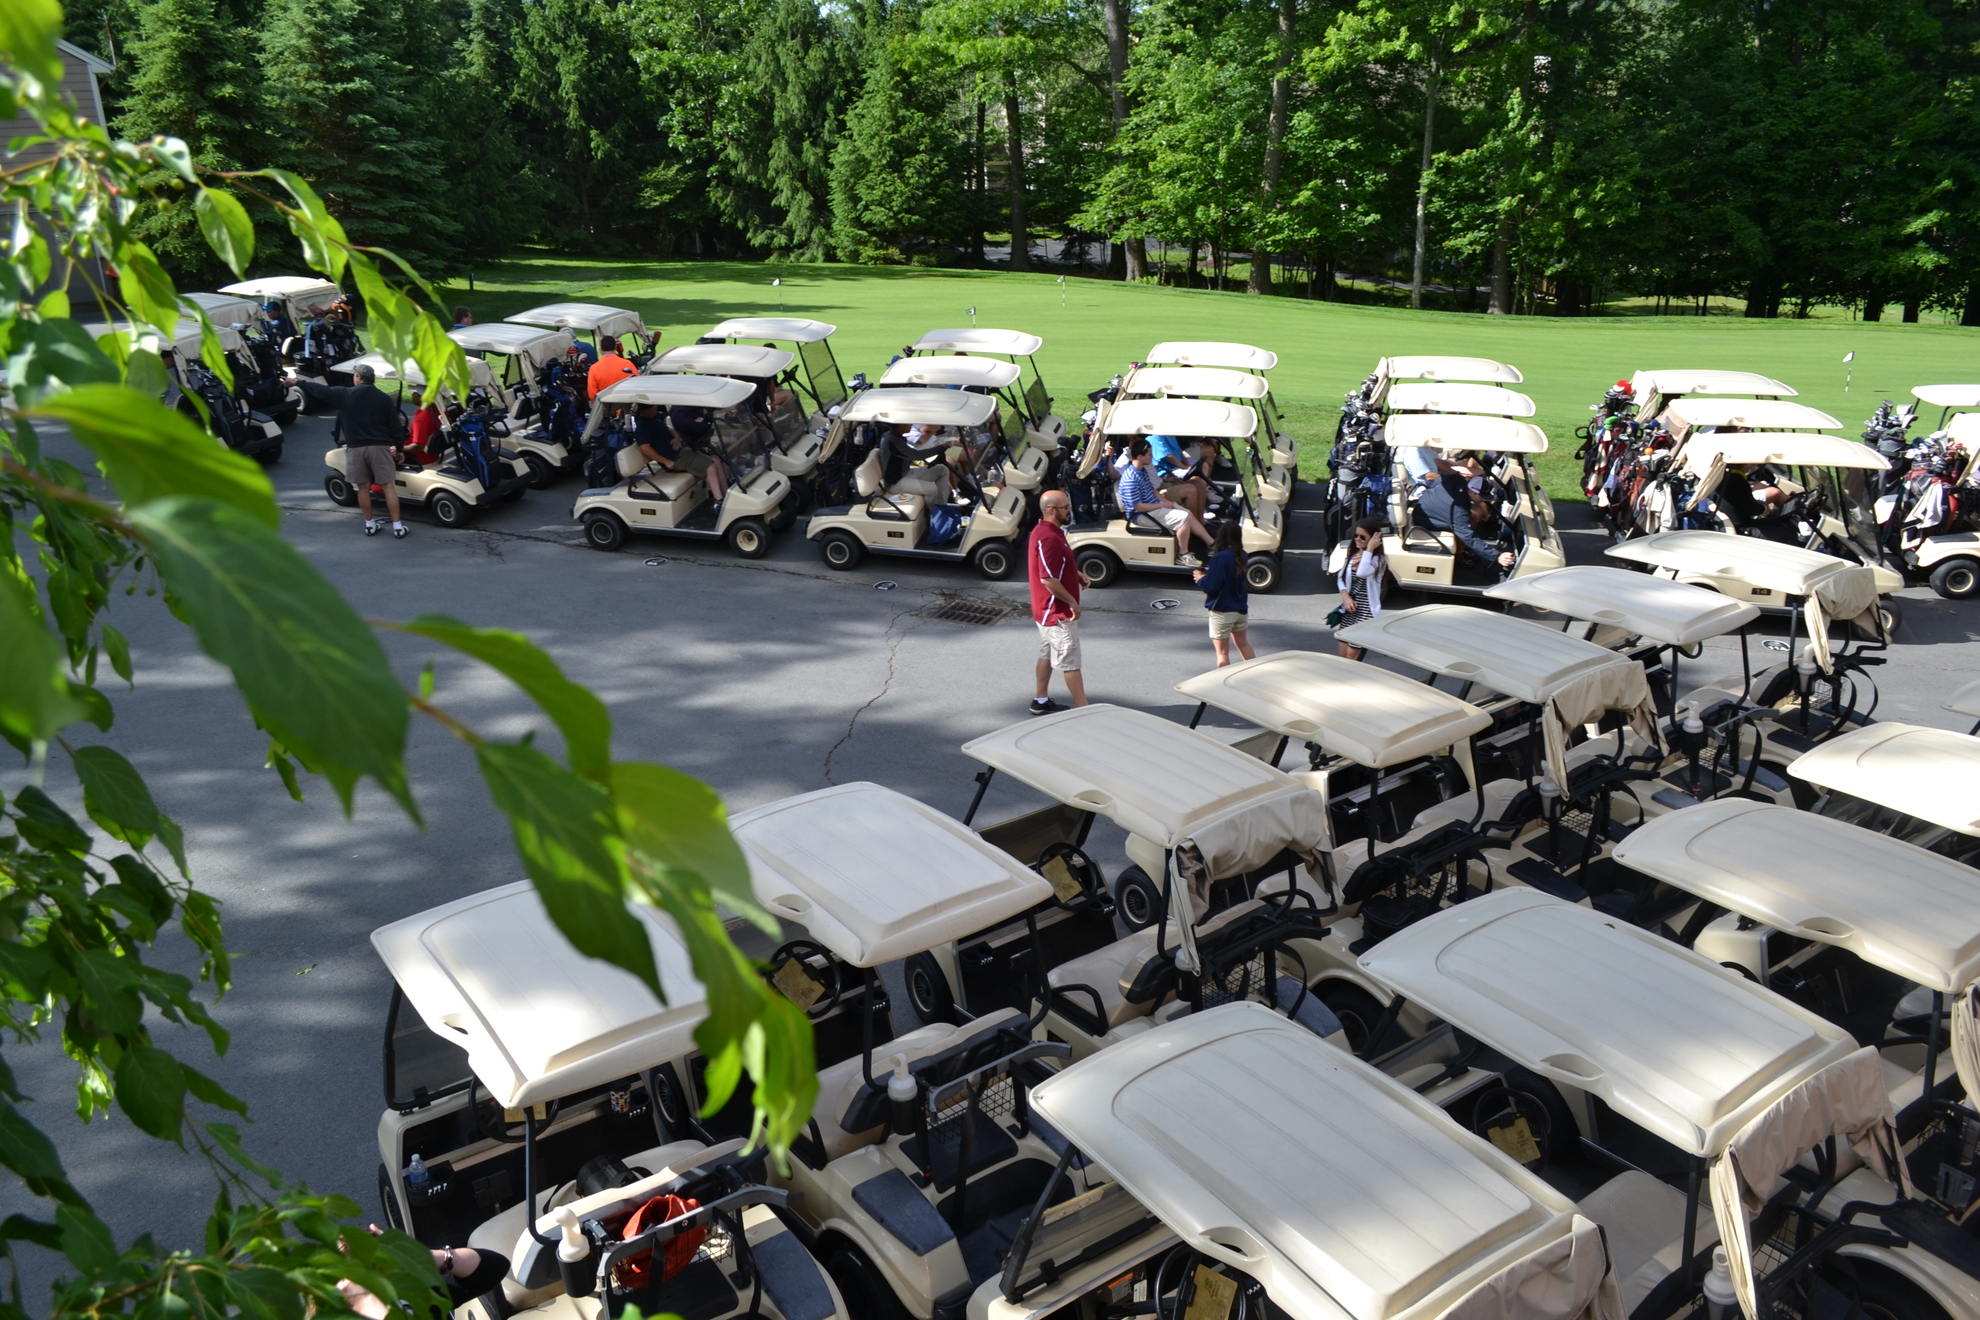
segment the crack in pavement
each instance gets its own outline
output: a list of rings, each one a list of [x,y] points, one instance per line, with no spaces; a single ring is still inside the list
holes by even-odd
[[[912,625],[900,630],[889,645],[886,678],[878,692],[853,712],[845,731],[826,753],[822,769],[828,784],[836,786],[837,782],[832,776],[832,762],[837,753],[853,736],[860,718],[869,709],[886,696],[895,680],[898,654],[901,645],[913,629]],[[887,633],[892,635],[902,619],[913,616],[925,621],[926,617],[922,612],[930,607],[925,600],[920,606],[899,611],[888,624]]]

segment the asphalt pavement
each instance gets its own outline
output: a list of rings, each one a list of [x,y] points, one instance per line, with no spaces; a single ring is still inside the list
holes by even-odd
[[[734,811],[828,785],[871,779],[958,815],[968,806],[976,765],[957,750],[966,739],[1025,717],[1037,644],[1022,582],[986,583],[964,568],[871,558],[850,573],[829,571],[796,529],[779,536],[766,559],[743,562],[718,544],[635,536],[616,554],[587,549],[569,518],[576,479],[489,512],[463,530],[445,531],[413,511],[407,540],[362,537],[356,512],[332,506],[321,488],[328,422],[305,417],[292,428],[285,458],[273,469],[289,536],[368,617],[400,620],[431,611],[527,633],[610,706],[619,757],[662,761],[711,782]],[[383,1018],[391,986],[367,939],[379,925],[522,875],[503,819],[492,809],[468,751],[443,729],[416,716],[408,756],[424,829],[368,785],[348,821],[320,782],[296,805],[262,763],[264,746],[228,679],[154,599],[118,599],[110,617],[131,639],[138,686],[117,696],[118,724],[102,739],[130,757],[183,828],[198,885],[221,901],[237,984],[216,1012],[234,1036],[225,1059],[208,1058],[201,1037],[160,1026],[170,1045],[250,1103],[249,1150],[314,1190],[345,1192],[374,1215]],[[72,1068],[56,1049],[9,1050],[40,1123],[55,1132],[75,1181],[123,1235],[149,1231],[165,1246],[193,1246],[216,1191],[204,1161],[142,1135],[119,1117],[79,1130],[71,1107]],[[1214,664],[1199,594],[1186,576],[1128,575],[1120,587],[1089,594],[1083,632],[1088,695],[1185,721],[1192,710],[1172,685]],[[1908,591],[1904,637],[1879,675],[1881,717],[1963,728],[1938,702],[1980,667],[1979,609]],[[1280,591],[1250,602],[1255,647],[1333,650],[1323,618],[1336,602],[1308,486],[1300,488]],[[486,735],[554,743],[554,731],[505,679],[420,639],[387,634],[384,642],[408,684],[430,659],[437,703]],[[988,626],[948,622],[937,613],[957,597],[1006,603],[1008,616]],[[1561,504],[1573,558],[1596,563],[1606,539],[1586,527],[1585,508]],[[978,819],[991,822],[1037,801],[1000,776]],[[1700,680],[1737,668],[1737,645],[1715,643],[1684,672]],[[1118,831],[1095,829],[1095,854],[1110,875],[1123,864]],[[58,755],[50,786],[76,799]],[[181,943],[160,954],[190,967]]]

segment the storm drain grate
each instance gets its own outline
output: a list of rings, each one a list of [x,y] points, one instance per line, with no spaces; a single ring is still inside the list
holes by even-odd
[[[1000,598],[954,596],[945,598],[941,604],[929,612],[927,617],[963,625],[985,627],[994,625],[1023,611],[1023,605]]]

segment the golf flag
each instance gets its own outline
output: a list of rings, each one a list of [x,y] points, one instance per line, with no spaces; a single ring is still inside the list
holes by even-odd
[[[1853,362],[1854,354],[1851,350],[1844,355],[1843,360],[1846,366],[1846,372],[1845,393],[1850,391],[1853,374]]]
[[[781,287],[781,278],[773,278],[773,287]]]

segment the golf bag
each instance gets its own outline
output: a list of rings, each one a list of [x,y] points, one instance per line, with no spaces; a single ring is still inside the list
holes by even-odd
[[[1890,467],[1874,476],[1876,495],[1886,495],[1898,489],[1904,482],[1905,467],[1902,461],[1907,450],[1907,432],[1915,417],[1915,410],[1909,406],[1899,408],[1887,399],[1882,401],[1873,417],[1867,421],[1861,439],[1874,448],[1890,463]]]
[[[306,375],[328,378],[331,367],[357,356],[363,351],[353,323],[349,303],[341,299],[305,326],[299,340],[300,347],[294,354],[299,372]],[[338,379],[331,384],[349,384],[348,380]]]
[[[451,425],[455,462],[486,491],[492,491],[511,471],[502,459],[498,438],[507,433],[498,410],[491,410],[478,391],[471,394],[469,406],[449,409],[448,419]]]
[[[184,364],[178,407],[228,448],[270,462],[274,457],[263,457],[270,451],[278,458],[280,450],[279,438],[271,443],[267,432],[261,424],[269,420],[265,414],[251,410],[231,393],[218,375],[198,361]]]
[[[293,425],[300,408],[300,392],[284,384],[279,341],[270,334],[251,329],[243,333],[246,352],[236,356],[235,391],[242,403],[251,410],[262,412],[284,427]]]

